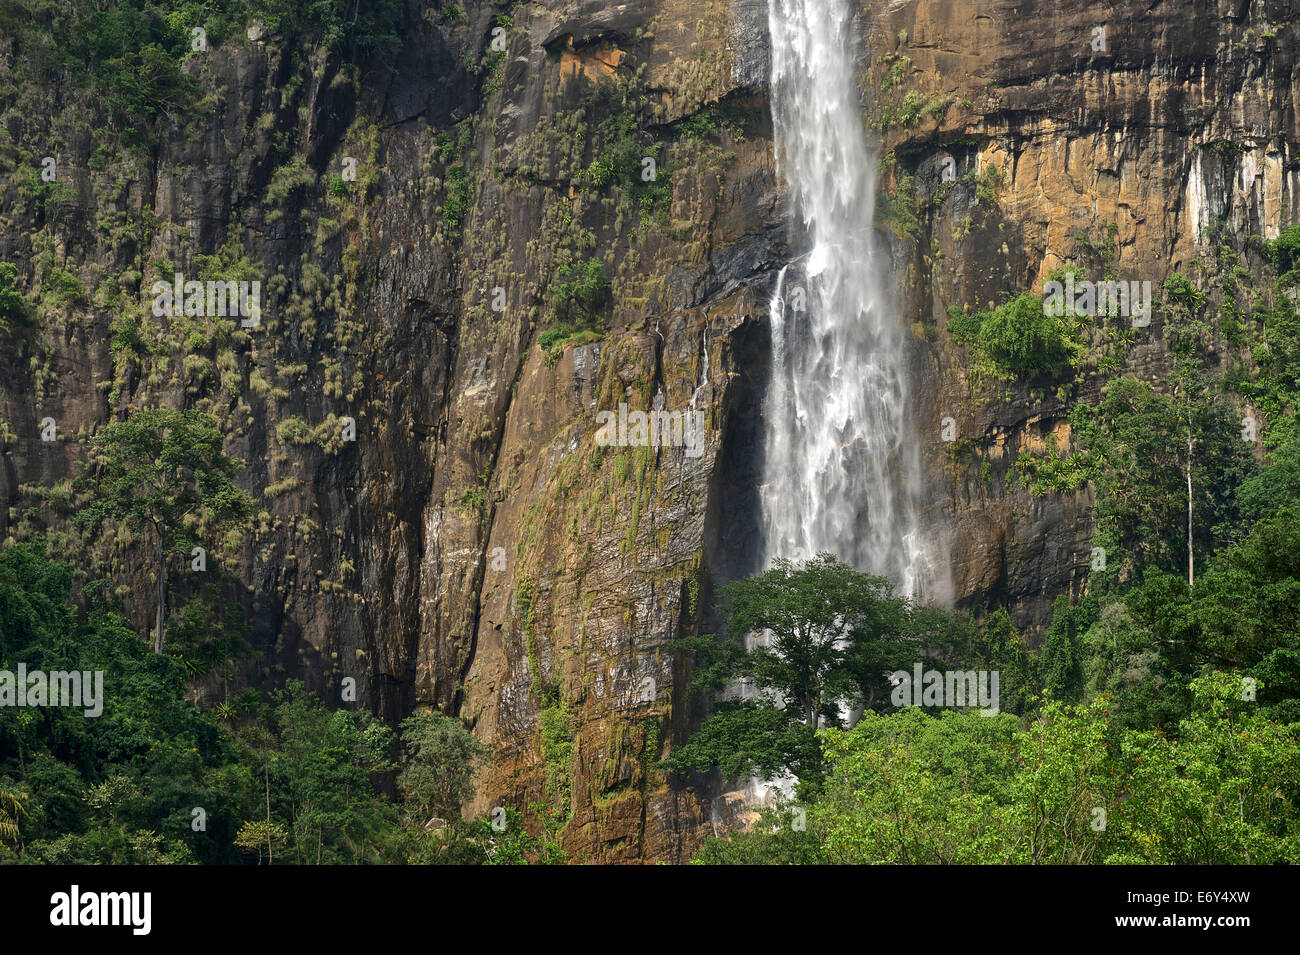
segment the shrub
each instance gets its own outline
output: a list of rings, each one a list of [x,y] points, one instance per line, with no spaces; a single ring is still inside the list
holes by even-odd
[[[465,167],[460,163],[449,168],[446,179],[446,198],[443,205],[443,217],[452,238],[459,236],[462,223],[470,203],[470,187]]]
[[[398,32],[402,20],[403,4],[398,0],[374,0],[359,4],[352,0],[317,0],[305,4],[297,0],[250,0],[249,12],[261,18],[268,28],[291,40],[304,38],[317,39],[330,50],[338,53],[346,60],[360,63],[395,52],[400,44]]]
[[[1045,315],[1041,295],[1027,291],[1016,298],[994,309],[963,322],[963,328],[969,330],[978,318],[977,348],[1001,371],[1024,375],[1057,373],[1073,365],[1082,346],[1073,336],[1063,318]]]
[[[29,315],[24,297],[13,285],[19,271],[14,263],[0,262],[0,330],[7,331],[18,325],[29,323]]]
[[[950,334],[958,341],[970,343],[976,341],[986,313],[969,314],[957,306],[953,306],[948,309]]]
[[[552,302],[563,319],[578,317],[591,321],[609,298],[610,286],[604,274],[601,260],[592,258],[576,265],[565,265],[556,273],[559,280],[553,284],[551,290]]]

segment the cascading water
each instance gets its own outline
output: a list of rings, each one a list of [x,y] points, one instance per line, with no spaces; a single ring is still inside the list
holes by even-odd
[[[946,601],[947,575],[919,529],[917,498],[920,486],[919,440],[909,417],[904,334],[897,310],[890,307],[887,255],[876,249],[873,226],[876,156],[866,143],[863,117],[857,99],[854,22],[850,0],[768,0],[772,56],[770,89],[778,174],[788,183],[791,208],[791,244],[799,256],[780,272],[771,304],[772,374],[764,406],[766,472],[762,489],[764,567],[781,556],[799,562],[826,551],[857,568],[889,579],[901,595]],[[794,796],[794,777],[749,780],[745,800],[756,805]],[[746,698],[759,690],[744,682],[729,692]],[[746,643],[765,641],[764,634],[753,634]]]
[[[891,579],[899,592],[912,596],[944,596],[932,583],[934,562],[919,532],[916,501],[920,482],[918,441],[909,418],[904,335],[896,310],[889,307],[887,257],[873,245],[876,156],[867,144],[857,93],[854,18],[850,0],[768,0],[771,47],[771,99],[778,172],[790,187],[791,245],[802,254],[780,274],[771,306],[772,376],[765,404],[766,473],[762,493],[765,566],[779,556],[798,561],[826,551],[859,569]]]

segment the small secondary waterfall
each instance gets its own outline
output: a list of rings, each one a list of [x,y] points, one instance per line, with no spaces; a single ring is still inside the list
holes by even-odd
[[[799,561],[827,551],[859,569],[889,578],[901,594],[933,597],[933,560],[918,528],[919,442],[908,416],[909,395],[901,320],[890,304],[886,254],[874,247],[873,218],[877,158],[866,142],[856,76],[856,38],[851,0],[768,0],[771,47],[771,99],[778,173],[790,187],[791,244],[801,255],[780,273],[771,306],[772,374],[765,405],[766,472],[762,492],[765,567],[777,556]]]

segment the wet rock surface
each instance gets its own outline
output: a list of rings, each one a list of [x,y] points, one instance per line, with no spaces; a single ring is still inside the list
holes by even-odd
[[[350,676],[362,705],[396,721],[421,705],[459,712],[494,754],[472,809],[543,804],[564,817],[563,846],[580,862],[684,861],[698,840],[745,817],[736,800],[654,768],[701,714],[684,690],[691,667],[670,650],[671,640],[717,626],[709,611],[717,585],[754,568],[768,295],[788,252],[765,98],[767,4],[761,0],[563,1],[516,7],[499,59],[489,46],[497,8],[470,0],[463,22],[423,18],[406,29],[393,71],[351,73],[325,55],[292,55],[264,28],[188,61],[209,97],[150,151],[102,150],[104,118],[74,92],[42,110],[12,92],[0,104],[0,259],[20,264],[22,286],[40,300],[37,326],[0,349],[0,540],[50,528],[66,533],[89,578],[111,575],[143,633],[152,614],[148,555],[76,539],[68,507],[47,492],[70,481],[95,429],[132,409],[159,404],[202,406],[221,419],[259,509],[249,533],[219,547],[223,598],[245,608],[256,653],[233,681],[270,688],[296,677],[331,701]],[[1020,452],[1068,440],[1068,407],[1097,396],[1107,373],[1094,369],[1069,383],[980,381],[948,331],[948,311],[1039,286],[1050,269],[1108,249],[1092,266],[1157,283],[1198,256],[1198,240],[1214,223],[1270,238],[1300,216],[1294,28],[1285,2],[1117,4],[975,1],[863,4],[863,110],[892,160],[882,190],[918,189],[929,205],[891,239],[899,306],[909,325],[917,436],[928,468],[928,525],[948,541],[958,606],[1010,605],[1016,624],[1037,640],[1056,594],[1076,592],[1086,574],[1092,527],[1089,495],[1033,497],[1005,480]],[[147,315],[144,293],[165,264],[196,276],[224,248],[223,266],[263,280],[263,324],[248,332],[207,323],[185,335]],[[636,201],[587,174],[607,142],[600,124],[628,114],[672,185],[649,225]],[[704,450],[596,446],[596,413],[628,407],[702,413]],[[559,324],[552,295],[562,266],[595,257],[611,281],[600,332],[543,349],[540,335]],[[62,199],[41,202],[18,182],[46,154],[58,156]],[[1129,368],[1150,376],[1168,367],[1163,343],[1149,331],[1132,345]],[[84,295],[42,296],[57,268],[78,278]],[[356,443],[337,439],[343,416],[356,419]],[[940,420],[951,416],[961,443],[940,440]],[[199,690],[211,702],[232,688],[215,679]],[[43,443],[39,422],[55,418],[60,439]],[[936,203],[947,157],[956,179]],[[359,177],[331,187],[351,157]],[[680,125],[695,116],[710,119],[703,135]]]

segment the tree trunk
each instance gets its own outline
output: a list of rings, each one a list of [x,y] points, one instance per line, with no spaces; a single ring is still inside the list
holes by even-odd
[[[1189,588],[1194,586],[1193,523],[1192,462],[1193,446],[1193,439],[1189,421],[1189,431],[1187,441],[1187,463],[1186,467],[1187,501],[1187,535],[1188,557],[1188,578]]]
[[[163,650],[163,638],[165,611],[166,582],[165,577],[165,553],[160,535],[158,551],[157,588],[157,608],[154,646],[155,652],[161,654]]]
[[[264,770],[266,801],[266,813],[268,848],[268,866],[273,864],[271,816],[269,797],[269,759],[264,765]]]

